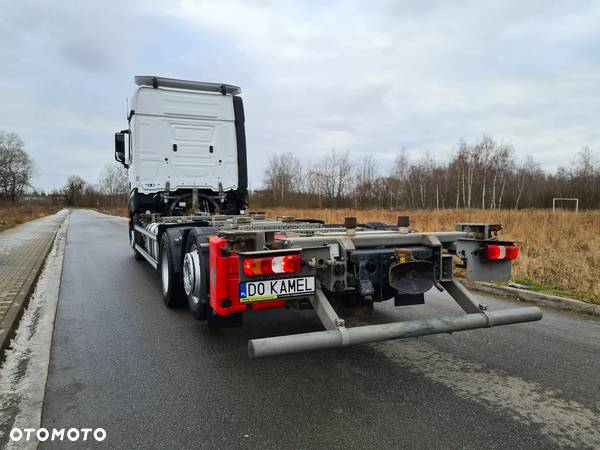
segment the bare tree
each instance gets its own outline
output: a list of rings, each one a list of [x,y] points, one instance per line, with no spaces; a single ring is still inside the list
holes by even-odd
[[[400,206],[399,202],[406,201],[407,195],[407,183],[409,167],[409,160],[407,151],[403,146],[400,151],[396,156],[394,162],[391,172],[391,176],[387,184],[389,189],[393,191],[394,206]]]
[[[73,175],[68,178],[66,186],[63,188],[63,192],[65,199],[69,205],[78,205],[86,183],[87,182],[77,175]]]
[[[354,187],[354,201],[355,207],[364,206],[364,203],[372,200],[379,177],[374,159],[369,154],[365,154],[355,166],[355,173],[353,177],[356,184]]]
[[[264,174],[264,184],[266,189],[272,193],[275,204],[281,204],[289,194],[300,191],[302,168],[298,159],[291,153],[286,153],[279,155],[272,155]]]
[[[317,189],[323,194],[325,206],[340,206],[345,197],[351,197],[350,187],[352,186],[352,178],[353,164],[350,159],[348,151],[341,153],[332,150],[329,154],[320,160],[312,169],[312,178],[316,181]]]
[[[531,155],[529,155],[526,160],[524,164],[517,170],[516,185],[518,190],[516,196],[514,204],[514,209],[518,209],[522,196],[526,189],[531,183],[536,174],[537,174],[541,171],[540,167],[536,164]]]
[[[113,163],[105,165],[99,177],[99,187],[102,193],[109,198],[110,204],[112,206],[121,199],[126,199],[129,192],[127,173],[127,170],[121,166]]]
[[[600,166],[597,158],[595,158],[590,147],[586,146],[578,154],[576,160],[573,164],[573,180],[574,187],[577,192],[577,197],[581,198],[581,202],[584,208],[592,209],[598,190],[598,178],[600,170]]]
[[[14,202],[23,194],[25,190],[30,184],[31,178],[34,172],[34,163],[24,149],[24,143],[20,136],[14,133],[8,133],[0,132],[0,196],[9,199]]]

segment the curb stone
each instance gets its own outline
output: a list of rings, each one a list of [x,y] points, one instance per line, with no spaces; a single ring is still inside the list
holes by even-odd
[[[470,282],[468,286],[477,291],[503,296],[509,296],[525,302],[529,302],[564,310],[583,312],[589,314],[600,315],[600,305],[596,305],[570,298],[556,296],[532,291],[528,291],[512,287],[498,286],[491,283],[483,282]]]
[[[21,317],[29,302],[29,300],[34,290],[39,276],[42,271],[46,259],[52,248],[57,235],[58,231],[69,213],[67,213],[56,227],[53,233],[44,241],[40,252],[35,258],[35,262],[24,278],[24,282],[4,315],[0,320],[0,363],[4,362],[5,351],[9,346],[19,324]]]

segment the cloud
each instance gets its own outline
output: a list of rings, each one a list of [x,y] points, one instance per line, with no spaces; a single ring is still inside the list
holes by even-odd
[[[112,132],[124,127],[125,99],[132,93],[135,74],[152,74],[210,81],[223,81],[242,85],[246,111],[251,185],[257,186],[270,153],[292,151],[307,161],[317,159],[333,147],[356,155],[371,152],[383,169],[403,145],[416,157],[429,151],[432,156],[446,156],[460,138],[475,140],[485,133],[513,144],[520,159],[531,153],[546,169],[569,163],[570,155],[585,145],[598,146],[599,40],[600,5],[584,3],[510,2],[497,3],[399,2],[348,2],[190,1],[75,3],[57,0],[52,6],[26,1],[7,3],[0,18],[2,29],[0,87],[0,128],[21,133],[39,167],[38,186],[57,187],[73,172],[93,181],[102,166],[112,160]]]

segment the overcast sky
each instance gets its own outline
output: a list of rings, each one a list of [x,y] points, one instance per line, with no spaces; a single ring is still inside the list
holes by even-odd
[[[133,94],[133,75],[157,75],[204,81],[225,82],[241,85],[245,104],[251,187],[259,187],[265,162],[274,152],[293,152],[304,161],[313,161],[333,148],[354,154],[371,153],[385,171],[403,145],[415,160],[427,151],[436,159],[449,156],[459,139],[476,140],[485,133],[513,145],[520,160],[531,154],[546,170],[569,164],[572,155],[586,144],[600,151],[600,2],[550,1],[457,2],[429,1],[284,2],[214,1],[153,2],[97,1],[3,1],[0,15],[0,130],[19,132],[38,168],[34,186],[50,189],[63,185],[68,175],[77,174],[94,183],[102,167],[113,159],[113,133],[126,127],[126,98]]]

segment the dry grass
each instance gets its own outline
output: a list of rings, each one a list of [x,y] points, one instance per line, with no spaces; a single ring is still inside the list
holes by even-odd
[[[26,222],[52,214],[61,209],[61,206],[49,203],[42,202],[40,203],[25,203],[18,205],[0,205],[0,232],[17,225]]]
[[[542,284],[549,290],[600,304],[600,283],[598,275],[600,268],[600,212],[562,212],[554,215],[551,210],[481,210],[463,209],[399,211],[393,211],[377,209],[370,210],[318,209],[312,210],[283,208],[265,209],[268,216],[288,215],[298,218],[315,218],[324,220],[329,223],[343,223],[345,216],[356,216],[359,222],[378,221],[394,224],[398,215],[410,215],[412,227],[419,231],[430,231],[453,230],[455,223],[464,222],[501,223],[504,228],[500,236],[507,239],[512,239],[520,242],[521,253],[513,268],[513,276],[515,280]]]

